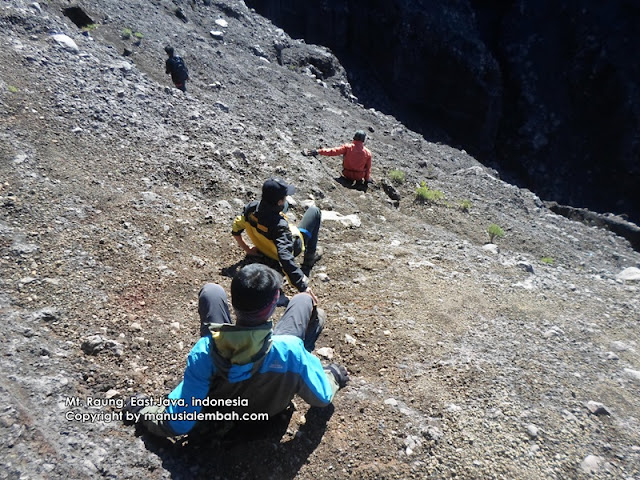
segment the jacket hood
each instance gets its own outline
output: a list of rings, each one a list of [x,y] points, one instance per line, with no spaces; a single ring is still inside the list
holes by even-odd
[[[264,357],[271,347],[271,339],[273,323],[270,321],[261,325],[253,327],[238,326],[233,324],[215,324],[208,326],[212,336],[213,345],[212,354],[217,367],[224,371],[229,371],[233,365],[243,365],[254,363]]]
[[[263,213],[270,212],[277,215],[281,212],[285,213],[288,209],[288,204],[285,200],[284,206],[280,206],[276,204],[271,203],[264,199],[261,199],[257,206],[256,211]]]

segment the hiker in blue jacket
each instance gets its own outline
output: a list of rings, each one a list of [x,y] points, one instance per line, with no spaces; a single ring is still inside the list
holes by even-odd
[[[220,285],[209,283],[202,288],[199,295],[199,311],[202,337],[189,352],[183,381],[161,402],[154,402],[142,396],[133,397],[124,409],[151,432],[162,437],[189,434],[199,422],[210,420],[226,420],[237,421],[269,418],[285,410],[296,393],[312,406],[323,407],[330,405],[336,392],[347,384],[348,378],[347,369],[336,364],[323,367],[319,359],[312,354],[316,339],[323,328],[326,317],[323,311],[317,308],[317,299],[311,291],[299,293],[293,297],[275,328],[270,318],[275,310],[283,279],[276,271],[262,264],[251,264],[241,269],[231,282],[232,303],[236,316],[236,324],[232,323],[225,292]]]
[[[173,46],[165,46],[165,52],[167,53],[168,57],[165,64],[165,69],[167,74],[171,74],[172,81],[176,87],[186,93],[186,82],[189,78],[188,70],[182,58],[176,55]]]

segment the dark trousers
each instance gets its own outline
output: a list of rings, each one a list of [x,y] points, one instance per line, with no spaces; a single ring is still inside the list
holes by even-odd
[[[290,301],[284,313],[274,328],[274,335],[293,335],[303,340],[306,349],[311,352],[315,348],[315,343],[324,326],[324,321],[318,318],[317,309],[313,308],[309,300],[309,296],[305,294],[297,294]],[[198,308],[201,324],[201,337],[209,333],[208,324],[232,323],[226,293],[219,284],[209,283],[203,286],[199,293]]]
[[[298,228],[303,235],[305,246],[305,260],[312,260],[316,251],[317,247],[320,225],[321,227],[321,213],[320,209],[314,206],[310,206],[303,216],[298,226]]]

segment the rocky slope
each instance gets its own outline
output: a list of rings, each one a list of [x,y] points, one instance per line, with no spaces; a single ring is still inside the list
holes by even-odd
[[[98,1],[77,4],[97,24],[85,33],[63,14],[69,3],[10,0],[0,5],[0,205],[1,333],[0,478],[595,478],[640,479],[639,411],[638,278],[639,256],[622,237],[553,214],[534,194],[505,183],[463,151],[427,141],[391,117],[354,102],[344,72],[329,51],[294,40],[240,2]],[[327,212],[320,237],[326,255],[314,271],[313,286],[330,318],[317,350],[348,367],[352,380],[328,411],[309,411],[303,402],[269,425],[248,426],[221,444],[210,439],[157,440],[122,425],[117,416],[119,402],[137,391],[162,396],[180,380],[186,355],[198,335],[196,301],[200,285],[211,280],[228,288],[231,274],[243,259],[230,235],[231,221],[268,175],[279,175],[297,185],[295,216],[311,201]],[[337,184],[338,160],[300,156],[300,149],[341,143],[360,127],[368,131],[377,183],[365,194]],[[186,96],[172,87],[163,70],[165,44],[172,43],[187,62],[192,78]],[[415,187],[422,181],[445,196],[431,205],[413,203]],[[407,180],[396,188],[400,201],[389,198],[388,175],[392,168],[403,170]],[[488,224],[500,224],[506,235],[486,247]],[[140,42],[122,38],[125,28],[143,34]],[[52,33],[66,34],[77,46],[60,43]]]

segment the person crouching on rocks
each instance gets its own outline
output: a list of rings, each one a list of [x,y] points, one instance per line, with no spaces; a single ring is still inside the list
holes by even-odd
[[[334,148],[321,148],[316,150],[312,150],[308,153],[314,156],[318,154],[325,156],[336,156],[343,155],[343,166],[342,175],[347,185],[361,189],[366,191],[371,172],[371,163],[372,157],[371,153],[364,145],[366,138],[366,134],[363,130],[359,130],[354,134],[353,141]]]
[[[321,212],[319,208],[310,205],[297,227],[290,224],[284,215],[288,206],[285,198],[295,192],[295,187],[280,179],[270,178],[262,185],[262,198],[258,201],[253,201],[244,206],[243,213],[235,218],[232,228],[232,234],[240,247],[249,255],[263,255],[278,262],[291,284],[300,292],[304,292],[308,287],[310,271],[322,255],[322,248],[317,246],[321,220]],[[241,236],[245,230],[255,247],[250,247]],[[303,253],[303,262],[300,267],[296,264],[295,257]]]
[[[326,320],[325,312],[317,307],[317,298],[309,291],[295,295],[275,327],[270,319],[275,310],[283,278],[274,270],[262,264],[251,264],[241,269],[231,281],[231,299],[237,322],[232,323],[226,295],[222,286],[213,283],[205,284],[199,294],[198,307],[202,336],[189,353],[183,380],[163,401],[154,403],[142,395],[133,396],[123,410],[125,423],[138,423],[154,434],[161,436],[175,436],[206,431],[208,420],[250,420],[270,418],[286,410],[295,394],[312,406],[325,407],[331,404],[337,391],[346,386],[349,379],[345,368],[336,364],[323,367],[319,359],[311,353]]]

